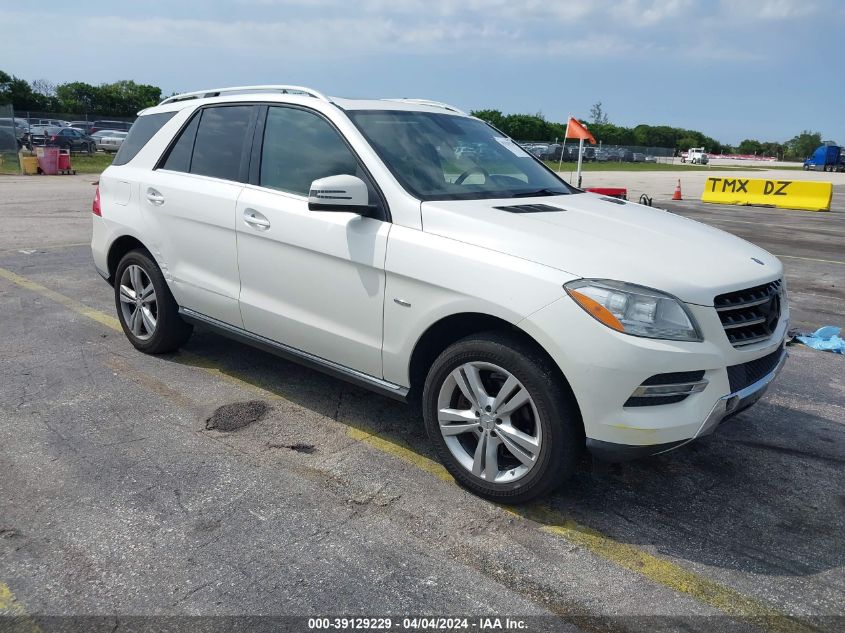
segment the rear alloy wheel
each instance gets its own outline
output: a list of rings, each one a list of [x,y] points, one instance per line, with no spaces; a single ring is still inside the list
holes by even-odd
[[[583,428],[577,408],[567,389],[555,377],[557,373],[550,361],[517,339],[504,334],[490,333],[464,339],[447,348],[433,364],[426,381],[423,396],[424,417],[429,436],[437,448],[442,462],[457,481],[478,495],[503,503],[521,503],[550,492],[573,472],[583,445]]]
[[[192,331],[192,327],[181,319],[178,313],[178,307],[167,285],[159,268],[146,251],[134,250],[125,255],[118,266],[115,275],[115,300],[119,319],[125,334],[132,344],[141,351],[152,354],[164,353],[176,350],[187,340]]]

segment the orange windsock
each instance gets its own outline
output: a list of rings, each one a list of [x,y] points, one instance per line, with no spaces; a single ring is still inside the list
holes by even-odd
[[[573,117],[570,116],[567,123],[566,138],[572,138],[588,140],[592,144],[596,144],[596,140],[586,127]]]

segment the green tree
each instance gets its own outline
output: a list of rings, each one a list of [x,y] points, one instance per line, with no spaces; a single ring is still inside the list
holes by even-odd
[[[31,85],[26,81],[0,70],[0,103],[11,103],[15,109],[19,111],[25,111],[29,110],[36,111],[42,110],[46,108],[49,100],[44,96],[34,92]]]
[[[762,154],[763,144],[759,141],[752,139],[745,139],[736,147],[739,154]]]
[[[503,131],[504,123],[504,116],[500,110],[487,109],[483,110],[470,111],[470,115],[486,121],[498,129]]]
[[[103,106],[99,88],[84,82],[71,82],[56,86],[56,96],[61,110],[65,112],[78,113],[101,112]],[[102,112],[104,114],[111,112]]]
[[[787,156],[793,159],[803,159],[809,157],[818,146],[822,144],[822,133],[805,130],[786,142]]]

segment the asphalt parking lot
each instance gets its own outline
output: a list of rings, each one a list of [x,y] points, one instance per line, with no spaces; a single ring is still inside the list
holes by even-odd
[[[561,630],[832,631],[845,627],[845,358],[793,345],[789,362],[766,398],[709,437],[675,452],[593,473],[587,459],[569,487],[542,503],[520,508],[501,508],[465,493],[434,460],[415,410],[204,331],[196,331],[184,352],[157,357],[141,355],[125,339],[114,316],[112,292],[91,266],[89,247],[92,188],[91,177],[0,178],[0,614],[15,615],[19,630],[39,630],[39,616],[98,615],[97,625],[111,631],[130,615],[459,615],[554,616]],[[816,213],[655,201],[672,211],[740,235],[782,257],[787,270],[793,326],[807,331],[826,324],[845,325],[845,187],[836,187],[833,212]],[[269,405],[263,417],[232,432],[208,427],[217,407],[252,401]],[[549,629],[551,620],[537,620],[536,630]]]

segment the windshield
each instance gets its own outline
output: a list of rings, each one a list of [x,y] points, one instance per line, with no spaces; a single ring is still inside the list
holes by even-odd
[[[349,116],[401,184],[414,196],[424,201],[504,198],[571,194],[577,192],[512,141],[480,120],[446,114],[409,111],[347,111]]]

